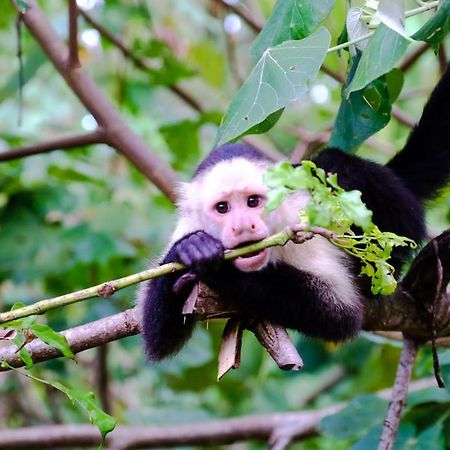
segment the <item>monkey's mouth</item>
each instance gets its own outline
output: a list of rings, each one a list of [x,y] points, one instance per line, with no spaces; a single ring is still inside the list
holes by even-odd
[[[241,243],[234,247],[233,246],[233,250],[243,248],[254,244],[260,241],[247,241],[242,243]],[[260,250],[259,250],[249,253],[239,256],[239,258],[249,258],[253,257],[262,252],[263,252],[264,249]]]
[[[260,270],[265,266],[268,261],[269,257],[269,249],[265,248],[267,249],[258,250],[238,257],[234,259],[233,263],[235,267],[242,271],[246,272]],[[245,241],[232,248],[235,249],[242,248],[256,243],[257,241]]]

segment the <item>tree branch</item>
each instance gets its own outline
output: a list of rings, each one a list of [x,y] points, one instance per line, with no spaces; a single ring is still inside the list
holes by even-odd
[[[102,345],[115,340],[138,334],[139,328],[137,310],[133,308],[117,314],[83,325],[66,330],[62,332],[74,354]],[[25,346],[32,356],[33,361],[37,363],[57,358],[62,356],[58,350],[46,344],[38,339],[36,339]],[[0,348],[0,361],[6,361],[10,366],[18,368],[24,365],[17,352],[17,348],[14,344]],[[6,370],[0,367],[0,372]]]
[[[88,134],[71,136],[58,138],[53,140],[27,146],[9,151],[1,152],[0,155],[0,162],[9,161],[16,159],[63,149],[66,150],[85,146],[95,144],[105,143],[106,139],[106,134],[102,128],[99,128],[95,131]]]
[[[29,7],[23,17],[24,22],[68,85],[96,120],[99,125],[105,130],[108,144],[114,147],[130,161],[145,175],[165,194],[174,201],[176,197],[175,187],[178,177],[172,169],[155,154],[150,152],[146,144],[123,120],[115,108],[83,68],[70,68],[68,64],[69,52],[67,47],[59,37],[50,23],[37,4],[35,0],[26,0]]]
[[[346,405],[340,404],[319,410],[295,413],[280,413],[248,416],[198,423],[182,424],[174,426],[156,426],[150,427],[128,426],[119,426],[106,437],[106,448],[127,449],[186,446],[201,446],[226,444],[253,439],[267,440],[276,429],[288,426],[293,438],[300,439],[317,434],[320,421],[326,416],[336,413]],[[36,449],[59,447],[91,447],[100,445],[100,436],[96,427],[89,425],[52,425],[4,430],[0,430],[0,449],[10,450],[19,448]]]
[[[72,68],[79,67],[80,65],[78,50],[78,10],[76,0],[68,0],[69,4],[68,6],[69,28],[69,67]]]
[[[417,343],[413,340],[409,339],[405,339],[403,348],[398,366],[391,399],[388,408],[388,412],[384,424],[378,450],[390,450],[393,448],[397,433],[403,408],[406,403],[406,398],[408,391],[409,382],[417,353],[418,347]]]
[[[257,33],[261,31],[264,25],[258,22],[249,14],[241,7],[235,5],[221,0],[213,0],[218,4],[225,8],[230,10],[234,13],[240,17]]]
[[[433,243],[436,243],[443,273],[442,286],[447,286],[450,275],[450,231],[446,231],[435,239],[422,250],[414,261],[404,279],[399,285],[396,292],[390,296],[364,300],[365,313],[363,329],[367,331],[394,331],[401,332],[422,343],[431,340],[433,336],[432,325],[433,319],[437,339],[435,344],[440,345],[441,337],[444,345],[448,345],[448,339],[450,335],[450,299],[443,291],[434,305],[437,282],[436,265],[436,255]],[[112,316],[65,331],[72,349],[76,353],[124,337],[139,333],[138,315],[139,311],[133,309]],[[36,339],[26,346],[35,362],[43,361],[61,356],[58,351]],[[11,345],[0,349],[0,360],[4,360],[14,367],[20,367],[24,365],[17,354],[15,345]],[[211,293],[209,301],[217,303],[218,299]],[[429,314],[433,310],[434,320]],[[206,316],[207,310],[200,313]]]

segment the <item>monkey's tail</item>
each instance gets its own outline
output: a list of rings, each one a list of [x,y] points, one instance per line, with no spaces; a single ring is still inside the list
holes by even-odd
[[[432,199],[438,192],[450,179],[450,64],[431,96],[424,109],[421,117],[411,134],[404,148],[387,164],[407,185],[412,192],[423,201]]]

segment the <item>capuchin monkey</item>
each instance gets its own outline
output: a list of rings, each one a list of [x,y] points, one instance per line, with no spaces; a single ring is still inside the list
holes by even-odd
[[[190,183],[182,184],[179,191],[179,219],[168,250],[160,263],[180,262],[188,268],[184,271],[173,273],[145,282],[140,289],[138,297],[142,312],[141,327],[146,354],[150,360],[157,361],[176,353],[192,334],[194,318],[182,314],[183,305],[192,288],[192,283],[180,288],[176,283],[187,271],[195,273],[197,279],[216,291],[227,304],[236,306],[243,315],[297,330],[306,335],[336,342],[351,339],[361,330],[363,318],[363,296],[370,295],[367,278],[359,275],[359,268],[354,259],[319,235],[299,246],[291,242],[284,246],[266,249],[228,261],[223,261],[224,251],[253,243],[298,222],[298,212],[307,205],[308,193],[300,191],[292,195],[275,211],[264,215],[267,189],[261,178],[271,162],[257,150],[243,143],[224,145],[212,151],[199,165]],[[450,178],[450,68],[446,72],[425,107],[421,119],[412,132],[404,148],[384,166],[347,154],[336,148],[326,148],[313,161],[328,173],[337,173],[339,184],[345,189],[362,191],[362,199],[373,214],[373,221],[383,231],[393,232],[420,242],[425,238],[423,203],[434,197]],[[393,253],[392,263],[397,270],[408,256],[408,251],[403,248]]]

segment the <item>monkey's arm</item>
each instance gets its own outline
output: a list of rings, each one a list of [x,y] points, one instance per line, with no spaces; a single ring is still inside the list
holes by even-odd
[[[207,274],[200,277],[210,288],[214,290],[225,300],[236,306],[250,317],[267,320],[285,327],[296,329],[307,335],[333,341],[338,341],[351,338],[361,329],[363,314],[362,303],[358,297],[340,298],[333,288],[315,275],[301,271],[290,265],[283,263],[269,266],[261,271],[251,272],[241,272],[228,263],[224,263],[218,273],[211,275]]]
[[[142,305],[141,331],[147,356],[151,361],[158,361],[177,352],[191,336],[195,322],[192,317],[181,315],[184,303],[191,290],[192,283],[185,284],[181,290],[174,291],[174,285],[186,271],[165,275],[145,282],[139,294],[139,301]],[[202,272],[206,265],[210,271],[223,256],[223,248],[218,241],[206,238],[200,233],[194,232],[186,236],[175,243],[164,258],[161,263],[180,262],[188,266],[195,267],[195,271]]]

